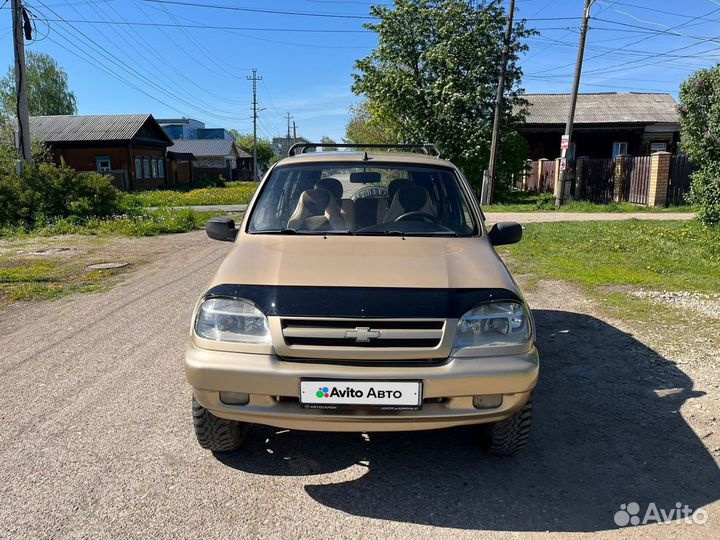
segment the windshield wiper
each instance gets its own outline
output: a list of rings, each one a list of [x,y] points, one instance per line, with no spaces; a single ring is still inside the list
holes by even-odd
[[[292,235],[296,234],[301,235],[315,235],[319,236],[336,235],[354,235],[354,233],[350,230],[315,231],[301,230],[290,228],[284,228],[280,229],[271,229],[267,230],[253,231],[253,234],[283,234]]]
[[[355,235],[354,231],[348,230],[330,230],[332,231],[315,232],[313,231],[314,234],[333,235]]]
[[[387,230],[383,231],[359,232],[354,234],[364,236],[391,236],[414,237],[441,236],[446,236],[459,237],[458,233],[451,231],[423,232],[407,232],[395,230]]]

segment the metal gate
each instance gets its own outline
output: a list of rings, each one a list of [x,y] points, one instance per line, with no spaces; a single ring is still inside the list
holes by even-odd
[[[606,203],[611,201],[613,197],[613,182],[615,166],[613,159],[583,159],[577,161],[576,170],[575,197],[597,203]]]
[[[677,205],[686,203],[685,196],[690,192],[691,178],[692,173],[698,168],[691,163],[686,155],[681,154],[670,157],[670,168],[668,189],[667,198],[667,203]]]

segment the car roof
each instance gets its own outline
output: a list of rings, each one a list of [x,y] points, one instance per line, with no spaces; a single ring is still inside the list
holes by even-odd
[[[340,162],[362,164],[366,166],[374,161],[389,163],[442,166],[449,167],[453,167],[452,163],[446,160],[433,156],[424,154],[409,152],[368,152],[342,151],[335,151],[333,152],[310,152],[287,157],[278,162],[276,166],[282,166],[294,164],[322,163],[331,162],[335,163]]]

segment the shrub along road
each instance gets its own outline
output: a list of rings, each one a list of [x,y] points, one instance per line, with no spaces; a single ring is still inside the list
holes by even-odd
[[[541,280],[526,294],[535,312],[544,371],[536,398],[537,415],[529,448],[514,458],[488,456],[477,450],[475,429],[392,434],[336,434],[296,432],[259,427],[252,428],[246,448],[232,456],[213,456],[196,445],[190,418],[190,394],[181,365],[193,303],[231,245],[208,240],[201,231],[162,237],[126,239],[126,247],[148,262],[127,274],[125,282],[104,293],[76,295],[53,302],[17,304],[0,312],[0,384],[4,390],[0,439],[0,537],[85,537],[282,538],[567,537],[708,538],[720,536],[720,443],[717,427],[719,365],[708,348],[697,350],[697,324],[686,328],[682,347],[672,349],[650,327],[609,319],[573,285]],[[709,511],[709,522],[705,526],[680,523],[617,529],[612,516],[629,501],[670,510],[678,502]]]

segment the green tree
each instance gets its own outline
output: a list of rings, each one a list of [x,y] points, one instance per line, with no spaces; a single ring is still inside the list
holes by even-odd
[[[350,119],[346,126],[345,142],[353,144],[397,144],[400,140],[393,129],[389,124],[382,122],[377,114],[374,116],[371,110],[371,105],[368,101],[364,101],[350,108]]]
[[[69,90],[67,74],[55,61],[52,57],[46,54],[27,51],[26,56],[26,72],[28,92],[28,107],[30,116],[77,114],[77,101],[74,93]],[[4,78],[0,79],[0,106],[4,113],[12,116],[16,116],[16,99],[14,67],[12,65]]]
[[[689,199],[691,203],[699,205],[698,218],[706,224],[720,223],[720,65],[713,68],[697,70],[680,88],[680,103],[679,108],[681,128],[681,148],[699,169],[692,175],[691,193]]]
[[[274,154],[274,151],[270,140],[259,138],[257,140],[257,156],[259,169],[263,170],[267,169]],[[236,130],[232,130],[237,134],[236,141],[237,146],[251,155],[253,154],[253,134],[239,134]]]
[[[366,28],[377,33],[379,45],[367,57],[356,62],[353,89],[356,94],[365,96],[369,103],[370,124],[386,125],[400,141],[408,143],[432,142],[438,145],[442,153],[460,165],[479,191],[483,170],[487,167],[497,86],[507,17],[507,12],[500,2],[483,3],[478,7],[466,0],[396,0],[393,6],[373,5],[370,12],[379,21],[365,24]],[[509,54],[503,115],[499,177],[507,181],[511,175],[522,170],[526,156],[525,146],[516,131],[523,120],[525,111],[520,82],[522,73],[518,63],[519,54],[528,48],[520,41],[532,34],[521,21],[515,25]]]
[[[320,141],[322,145],[324,151],[334,151],[338,150],[336,141],[335,141],[331,138],[327,136],[322,136],[321,141]]]

